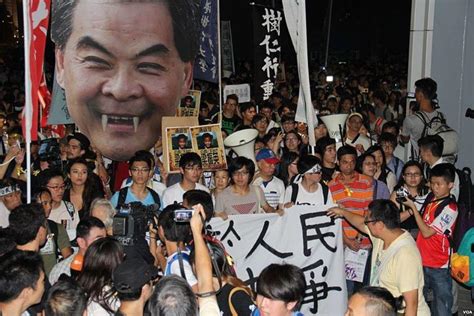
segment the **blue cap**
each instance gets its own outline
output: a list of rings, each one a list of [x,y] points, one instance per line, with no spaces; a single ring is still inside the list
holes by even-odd
[[[256,156],[256,160],[257,162],[263,160],[268,163],[273,164],[278,164],[280,161],[273,152],[273,151],[267,148],[262,148],[257,154]]]

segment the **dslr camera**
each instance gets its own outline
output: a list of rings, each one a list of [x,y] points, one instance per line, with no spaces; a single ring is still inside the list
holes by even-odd
[[[410,193],[409,192],[405,187],[400,187],[396,192],[396,201],[401,204],[406,201],[406,199],[410,197]]]
[[[39,146],[39,150],[38,154],[41,161],[46,161],[49,163],[50,167],[60,167],[61,165],[60,150],[60,146],[57,139],[55,138],[47,138],[49,139],[44,139],[40,141]]]
[[[158,219],[159,212],[158,207],[156,204],[146,206],[139,202],[130,202],[132,203],[125,204],[120,207],[113,219],[113,236],[124,246],[132,246],[139,240],[144,239],[151,223],[156,230],[157,228],[155,219]]]

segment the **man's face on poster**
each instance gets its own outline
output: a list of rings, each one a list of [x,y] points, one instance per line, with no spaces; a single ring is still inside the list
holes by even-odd
[[[206,137],[203,139],[204,147],[207,148],[211,148],[212,144],[212,138],[208,137]]]
[[[186,149],[186,145],[187,141],[185,138],[179,138],[178,141],[178,148],[181,149]]]
[[[160,2],[124,2],[105,0],[84,0],[77,3],[73,13],[72,32],[64,47],[56,51],[58,82],[65,90],[68,109],[73,119],[83,133],[87,135],[102,154],[115,160],[128,160],[137,150],[150,149],[161,134],[161,116],[173,116],[181,98],[188,93],[192,78],[192,62],[182,62],[174,42],[172,20],[167,4]]]

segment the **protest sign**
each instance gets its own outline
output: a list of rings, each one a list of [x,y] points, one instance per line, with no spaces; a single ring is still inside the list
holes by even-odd
[[[187,95],[181,99],[179,107],[177,109],[177,116],[183,117],[196,116],[196,118],[199,114],[200,103],[201,95],[201,91],[195,90],[190,90],[188,94],[189,95]]]
[[[193,149],[197,149],[196,152],[200,155],[202,163],[203,169],[207,171],[213,171],[227,168],[224,148],[222,136],[219,123],[213,125],[199,126],[190,128],[191,132]]]

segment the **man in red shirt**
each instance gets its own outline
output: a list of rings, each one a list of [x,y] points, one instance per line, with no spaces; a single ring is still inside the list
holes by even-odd
[[[451,194],[451,189],[453,188],[456,171],[453,165],[448,163],[442,163],[435,166],[431,171],[431,175],[430,182],[431,192],[427,197],[421,213],[418,212],[413,202],[409,198],[405,204],[410,208],[408,212],[415,217],[416,222],[419,228],[419,233],[417,237],[417,245],[421,254],[425,281],[424,291],[425,299],[428,301],[427,295],[430,289],[433,291],[433,298],[430,305],[432,315],[451,315],[451,310],[453,302],[453,296],[451,291],[452,283],[448,263],[449,263],[450,249],[449,238],[452,234],[458,213],[456,201]]]

